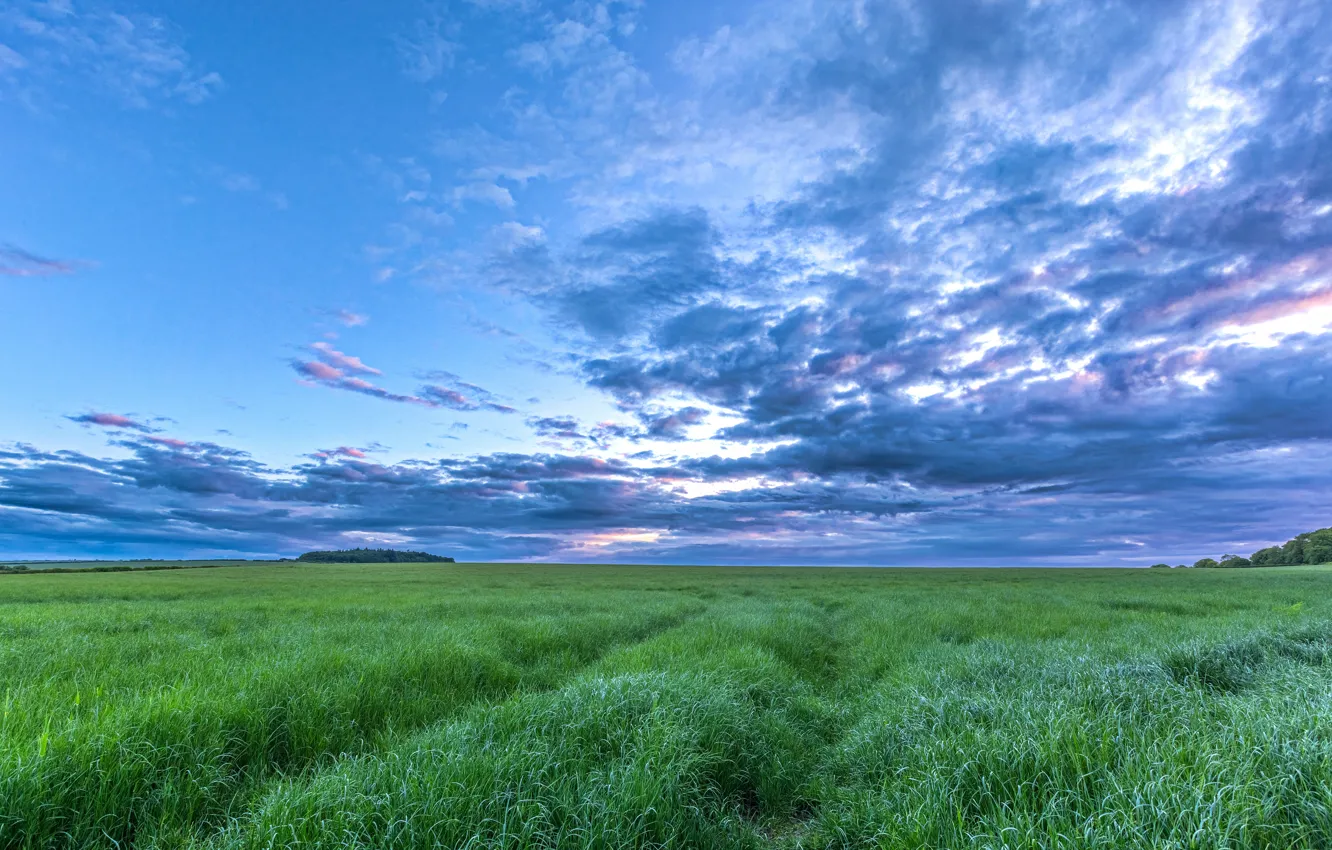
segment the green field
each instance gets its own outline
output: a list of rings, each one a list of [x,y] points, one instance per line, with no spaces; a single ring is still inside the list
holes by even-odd
[[[642,848],[1283,848],[1332,846],[1332,570],[873,570],[475,565],[308,565],[291,563],[177,571],[0,576],[0,848]]]

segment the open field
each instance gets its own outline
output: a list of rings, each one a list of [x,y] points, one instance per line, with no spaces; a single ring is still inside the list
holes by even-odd
[[[198,570],[0,576],[0,843],[1,848],[556,847],[881,848],[1317,848],[1332,843],[1332,569],[1198,570],[874,570],[442,565],[306,565],[293,563]]]

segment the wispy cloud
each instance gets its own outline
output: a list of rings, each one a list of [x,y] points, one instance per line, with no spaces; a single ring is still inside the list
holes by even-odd
[[[261,184],[253,175],[237,172],[220,172],[218,177],[220,185],[229,192],[258,192],[261,188]]]
[[[393,392],[357,376],[362,375],[383,376],[381,371],[366,364],[359,358],[338,350],[328,343],[318,342],[309,346],[316,356],[314,360],[291,359],[290,367],[307,383],[356,393],[390,401],[432,408],[443,408],[461,411],[488,411],[502,413],[517,413],[516,409],[503,403],[493,394],[481,387],[462,380],[452,373],[441,371],[425,373],[422,378],[431,382],[420,387],[415,394]]]
[[[358,327],[369,323],[369,316],[361,313],[357,313],[346,309],[339,309],[330,313],[331,316],[343,325],[347,327]]]
[[[23,277],[43,277],[73,273],[79,264],[72,261],[57,260],[37,255],[13,245],[0,245],[0,276]]]
[[[90,412],[82,414],[66,416],[71,421],[85,425],[92,425],[112,429],[120,429],[138,431],[144,433],[155,433],[161,430],[143,422],[124,415],[102,412]]]
[[[324,461],[341,458],[364,459],[368,456],[366,450],[358,448],[345,446],[341,446],[334,449],[319,450],[311,454],[310,457],[317,460]]]
[[[342,369],[319,360],[307,361],[298,360],[291,360],[291,366],[306,382],[334,389],[340,389],[389,401],[435,407],[440,406],[430,399],[408,394],[395,393],[346,372]],[[361,373],[380,374],[374,371],[367,372],[368,367],[362,367]]]
[[[365,364],[357,357],[346,354],[334,348],[331,344],[323,342],[316,342],[310,347],[323,363],[344,373],[373,375],[378,376],[383,374],[381,371]]]
[[[125,11],[116,11],[97,4],[17,1],[0,10],[0,33],[6,34],[8,43],[0,64],[23,74],[18,84],[92,87],[105,90],[132,107],[148,107],[153,101],[178,100],[191,104],[202,103],[224,88],[219,73],[206,70],[185,50],[181,33],[165,18]]]
[[[474,383],[468,382],[453,373],[442,370],[435,370],[419,375],[423,379],[432,382],[421,389],[422,394],[437,401],[444,406],[462,410],[470,410],[479,409],[508,414],[517,412],[515,408],[503,403],[501,398],[494,393]]]
[[[247,194],[260,196],[275,209],[285,212],[290,205],[287,195],[283,192],[266,189],[262,181],[250,173],[235,171],[219,166],[214,166],[206,169],[206,173],[225,191],[236,194]]]
[[[428,83],[439,77],[452,66],[460,46],[455,40],[460,32],[458,26],[451,23],[442,9],[432,9],[428,16],[415,21],[410,31],[395,40],[404,75],[417,82]]]

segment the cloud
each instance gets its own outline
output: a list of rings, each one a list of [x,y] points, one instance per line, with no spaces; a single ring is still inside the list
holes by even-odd
[[[369,322],[369,316],[344,309],[340,309],[329,314],[346,327],[356,327],[364,325]]]
[[[280,211],[288,210],[291,202],[285,193],[278,191],[266,191],[262,182],[252,174],[234,171],[224,168],[215,166],[207,169],[207,173],[225,190],[232,193],[261,195],[272,207]]]
[[[421,379],[433,382],[422,388],[422,393],[437,400],[444,406],[462,410],[472,410],[481,409],[504,413],[517,413],[516,409],[503,403],[501,397],[481,386],[464,380],[456,374],[443,370],[433,370],[420,375]]]
[[[508,189],[491,182],[474,182],[455,187],[452,191],[451,196],[455,204],[460,204],[465,201],[486,202],[502,209],[511,209],[515,207],[515,201]]]
[[[368,374],[381,374],[355,359],[330,348],[326,351],[315,349],[322,360],[306,361],[295,359],[290,361],[291,368],[303,379],[312,384],[348,391],[388,401],[431,407],[439,406],[435,400],[414,395],[395,393],[356,376],[355,373]],[[332,364],[346,361],[346,369]]]
[[[343,373],[377,375],[382,375],[381,371],[366,365],[358,358],[344,353],[332,347],[329,343],[317,342],[310,346],[315,352],[317,357],[325,364]]]
[[[395,239],[371,253],[377,265],[405,277],[448,282],[460,301],[484,304],[497,293],[542,317],[556,363],[592,393],[574,411],[614,405],[616,420],[593,424],[565,415],[524,417],[535,445],[519,452],[379,461],[339,450],[314,451],[303,464],[272,468],[222,446],[170,445],[128,433],[113,458],[18,447],[0,460],[0,539],[117,541],[116,546],[191,545],[274,551],[376,535],[488,557],[744,562],[1141,564],[1253,549],[1322,524],[1332,506],[1322,474],[1332,456],[1332,180],[1332,29],[1326,4],[1289,0],[1216,3],[938,1],[775,3],[675,46],[671,77],[653,77],[629,50],[634,11],[593,4],[512,20],[501,49],[525,85],[507,87],[504,122],[441,133],[432,157],[381,166],[386,189],[402,207]],[[446,371],[420,375],[414,394],[396,393],[365,380],[380,373],[326,343],[290,366],[313,384],[438,410],[515,412],[501,397]],[[488,203],[512,215],[461,247],[443,238],[438,206]],[[454,54],[425,49],[419,76],[438,77]],[[424,31],[466,45],[469,31]],[[510,189],[540,182],[540,199]]]
[[[415,22],[410,33],[399,37],[395,40],[403,72],[408,78],[421,83],[431,82],[453,66],[460,45],[454,40],[457,36],[457,27],[449,23],[442,10],[432,10],[432,14]]]
[[[970,496],[914,490],[893,482],[811,477],[784,483],[757,478],[717,479],[711,488],[696,470],[577,455],[498,454],[438,461],[421,459],[382,465],[347,447],[312,453],[312,463],[274,469],[224,445],[132,436],[115,442],[129,456],[118,459],[16,446],[0,449],[0,540],[36,548],[86,546],[105,551],[178,552],[195,550],[288,553],[374,534],[392,535],[403,544],[477,557],[589,558],[610,560],[838,563],[1076,563],[1137,562],[1171,548],[1180,555],[1218,544],[1217,516],[1228,522],[1224,548],[1253,548],[1269,539],[1272,524],[1312,523],[1328,505],[1320,498],[1276,499],[1280,493],[1315,494],[1316,469],[1329,460],[1326,448],[1307,447],[1284,457],[1241,451],[1234,459],[1249,483],[1241,495],[1223,486],[1227,473],[1204,464],[1164,469],[1132,490],[1044,486],[978,492]],[[1157,496],[1163,486],[1173,499],[1166,503]]]
[[[481,387],[464,381],[452,373],[441,371],[426,372],[420,377],[435,382],[422,385],[415,394],[396,393],[368,381],[358,375],[382,376],[381,371],[367,365],[357,357],[341,352],[328,343],[318,342],[309,346],[318,359],[312,360],[292,359],[288,364],[305,381],[311,384],[358,393],[383,400],[432,408],[444,408],[462,411],[475,411],[482,410],[501,413],[517,413],[516,409],[499,401],[495,395]]]
[[[436,384],[423,385],[420,391],[421,395],[432,405],[462,411],[488,410],[503,413],[517,413],[515,408],[497,402],[486,400],[479,400],[456,389]]]
[[[220,74],[203,69],[184,48],[182,36],[168,20],[156,16],[69,4],[18,2],[0,13],[0,34],[7,34],[6,54],[20,57],[20,65],[11,60],[4,64],[12,71],[24,74],[18,84],[27,86],[52,84],[103,89],[132,107],[144,108],[157,101],[179,100],[189,104],[201,104],[225,88]]]
[[[11,244],[9,245],[0,245],[0,276],[23,277],[42,277],[73,273],[78,265],[74,262],[51,259],[37,255]]]
[[[1325,14],[1307,3],[1102,5],[1072,16],[1064,5],[957,2],[786,7],[681,49],[708,97],[756,127],[822,118],[849,147],[791,168],[803,179],[783,184],[758,175],[780,159],[714,112],[718,128],[755,157],[752,178],[777,194],[719,204],[699,189],[700,204],[604,210],[597,229],[568,246],[548,240],[500,269],[561,325],[586,332],[581,375],[663,438],[683,433],[680,417],[653,411],[697,399],[740,418],[717,438],[753,447],[747,456],[680,462],[706,478],[836,482],[848,512],[860,493],[888,483],[939,498],[1021,504],[1031,488],[1057,488],[1065,499],[1124,497],[1151,514],[1202,485],[1199,464],[1240,469],[1253,452],[1303,452],[1329,438],[1301,413],[1264,431],[1256,423],[1296,409],[1323,416],[1317,394],[1328,378],[1332,175],[1311,152],[1329,139],[1327,90],[1314,82],[1332,70],[1332,42],[1319,28]],[[659,138],[605,169],[640,175],[630,192],[688,184],[666,149],[680,142]],[[548,41],[521,56],[536,67],[557,68],[562,54]],[[627,184],[603,180],[585,191],[605,197]],[[585,43],[588,29],[564,28],[571,51]],[[1155,497],[1133,482],[1153,481]]]
[[[220,175],[219,180],[221,186],[229,192],[256,192],[260,190],[262,184],[252,175],[243,173],[225,172]]]
[[[101,412],[91,412],[83,414],[66,416],[69,420],[80,424],[97,426],[112,429],[123,429],[139,431],[145,433],[152,433],[160,430],[144,423],[123,415]]]
[[[565,416],[560,417],[528,417],[525,424],[540,436],[577,440],[588,440],[588,436],[581,431],[581,425],[576,418]]]
[[[707,411],[701,408],[691,406],[663,415],[655,416],[649,415],[646,424],[646,435],[659,439],[674,440],[682,440],[687,438],[687,428],[702,423],[707,415]]]
[[[345,446],[341,446],[333,449],[318,450],[310,455],[311,458],[322,461],[333,459],[342,458],[363,459],[367,458],[367,454],[366,450]]]
[[[26,67],[28,63],[21,54],[6,45],[0,43],[0,72],[14,71],[22,69]]]

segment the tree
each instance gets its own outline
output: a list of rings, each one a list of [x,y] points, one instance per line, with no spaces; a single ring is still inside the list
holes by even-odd
[[[386,549],[373,549],[358,548],[346,550],[306,552],[298,557],[297,561],[309,563],[420,563],[424,562],[453,563],[454,558],[421,552]]]
[[[1171,569],[1170,565],[1165,563],[1158,563],[1151,566],[1152,569]]]
[[[1193,564],[1194,568],[1216,568],[1220,566],[1217,561],[1211,558],[1204,557]]]
[[[1252,565],[1258,567],[1281,566],[1285,564],[1284,557],[1284,553],[1282,547],[1276,546],[1271,546],[1260,550],[1254,553],[1250,559]]]
[[[1304,542],[1308,535],[1299,535],[1283,544],[1282,548],[1283,558],[1283,564],[1288,565],[1299,565],[1305,563],[1304,546]]]
[[[1304,544],[1304,564],[1319,564],[1332,563],[1332,528],[1325,528],[1309,534]]]
[[[1248,558],[1231,554],[1224,555],[1219,563],[1211,558],[1204,558],[1195,563],[1195,567],[1216,568],[1265,567],[1332,564],[1332,527],[1297,535],[1280,546],[1269,546],[1255,552]]]

